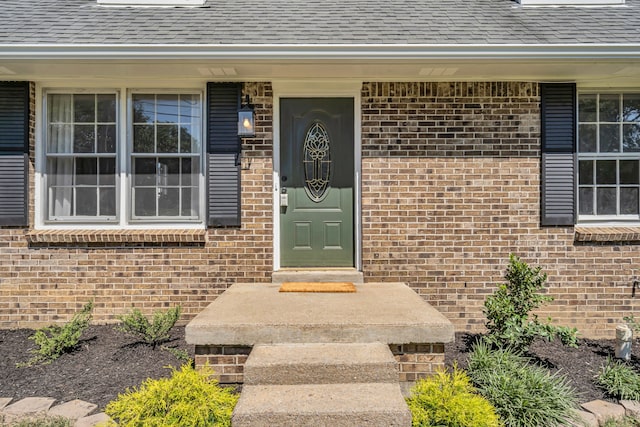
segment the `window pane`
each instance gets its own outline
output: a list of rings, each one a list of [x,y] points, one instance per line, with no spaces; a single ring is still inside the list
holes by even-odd
[[[49,158],[47,161],[47,181],[49,186],[73,186],[74,166],[73,158]]]
[[[579,122],[597,122],[597,96],[594,94],[585,94],[579,96]]]
[[[99,192],[100,196],[100,215],[107,216],[116,216],[116,193],[115,188],[100,188]]]
[[[162,153],[178,153],[178,125],[157,125],[157,140],[158,138],[157,152]]]
[[[155,152],[154,125],[134,125],[133,146],[133,151],[137,153],[151,153]]]
[[[160,179],[160,185],[165,186],[176,186],[180,185],[180,158],[163,158],[159,160],[161,174]]]
[[[640,183],[639,174],[639,162],[635,160],[620,160],[620,184],[636,184]]]
[[[97,158],[76,158],[76,167],[75,171],[76,177],[76,185],[97,185]]]
[[[66,124],[52,124],[48,126],[47,145],[47,153],[73,153],[72,125]]]
[[[97,188],[93,187],[86,188],[84,187],[77,187],[76,190],[76,215],[83,216],[97,216]]]
[[[600,95],[600,106],[599,110],[600,114],[599,121],[602,122],[616,122],[620,121],[620,110],[619,95],[615,94],[607,94],[603,95]]]
[[[74,128],[74,146],[73,153],[91,153],[95,152],[95,141],[96,137],[95,132],[95,125],[75,125]]]
[[[116,125],[98,125],[98,135],[97,140],[98,148],[98,152],[103,153],[116,153]]]
[[[620,146],[619,125],[600,124],[600,152],[620,152]]]
[[[91,95],[74,95],[74,121],[82,123],[83,122],[88,123],[95,122],[96,118],[95,109],[95,97],[92,93]]]
[[[628,122],[640,122],[640,94],[633,94],[629,95],[623,95],[623,121]]]
[[[625,152],[636,152],[640,151],[640,124],[624,124],[623,127],[623,146]]]
[[[157,119],[156,119],[158,123],[179,123],[178,104],[178,95],[158,95],[157,98]]]
[[[71,94],[52,94],[48,96],[47,110],[48,108],[48,119],[50,123],[72,123],[73,102],[73,98]]]
[[[198,153],[200,150],[199,143],[196,136],[198,132],[193,132],[191,126],[182,126],[180,129],[180,153]]]
[[[596,139],[597,124],[579,124],[579,151],[584,153],[585,152],[596,152],[597,148]]]
[[[133,123],[153,123],[155,120],[155,97],[152,95],[135,95],[132,97],[133,101]]]
[[[112,123],[116,122],[116,98],[115,94],[102,94],[97,96],[97,121],[103,123]]]
[[[156,186],[156,158],[135,158],[133,164],[133,172],[132,170],[134,185],[137,186]]]
[[[594,161],[590,160],[583,160],[579,162],[579,184],[584,185],[594,185],[594,180],[593,165]]]
[[[160,195],[158,203],[159,216],[179,216],[179,189],[175,188],[166,188],[160,190]]]
[[[49,196],[50,197],[49,204],[49,217],[65,217],[72,216],[74,211],[74,203],[73,187],[50,187]]]
[[[639,214],[638,195],[639,195],[637,187],[631,188],[624,188],[624,187],[620,189],[620,214],[626,215],[631,214]]]
[[[102,186],[107,185],[115,185],[116,179],[116,162],[115,158],[99,158],[99,168],[100,174],[98,183]]]
[[[617,210],[616,201],[616,188],[604,187],[606,188],[597,188],[597,215],[615,215]]]
[[[155,207],[157,190],[154,188],[134,188],[134,216],[142,217],[145,216],[156,216],[156,211]]]
[[[616,160],[608,160],[604,161],[596,161],[596,184],[616,184]]]
[[[579,215],[594,215],[593,200],[593,195],[594,193],[592,188],[579,188]]]
[[[197,176],[199,172],[198,164],[199,159],[189,158],[183,158],[182,161],[182,185],[187,186],[193,185],[197,185],[198,181]]]
[[[182,191],[182,209],[181,216],[198,217],[198,206],[197,189],[193,188],[184,188]]]

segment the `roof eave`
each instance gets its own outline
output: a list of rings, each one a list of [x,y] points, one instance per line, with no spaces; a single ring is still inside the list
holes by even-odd
[[[548,59],[640,59],[640,43],[614,44],[403,44],[228,44],[199,44],[187,45],[165,44],[0,44],[0,59],[29,60],[58,59],[72,60],[129,59],[150,59],[239,60],[321,60],[325,59],[342,60],[392,60],[396,59],[409,60],[445,59],[519,59],[523,60]]]

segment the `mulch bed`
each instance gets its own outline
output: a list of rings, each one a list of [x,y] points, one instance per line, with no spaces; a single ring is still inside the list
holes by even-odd
[[[50,364],[17,368],[15,363],[28,361],[31,356],[29,350],[35,348],[33,341],[27,338],[34,333],[29,329],[9,330],[0,330],[0,397],[12,397],[17,400],[26,397],[52,397],[62,402],[79,399],[96,404],[102,409],[109,402],[125,391],[128,387],[139,386],[144,379],[167,377],[171,375],[170,365],[177,368],[183,363],[168,351],[156,348],[137,342],[135,338],[121,332],[115,331],[111,325],[91,326],[84,332],[83,337],[76,351],[64,355]],[[193,346],[188,346],[184,340],[184,327],[173,327],[171,340],[163,345],[189,351],[189,356],[193,358]]]
[[[49,396],[63,402],[75,399],[80,399],[97,404],[102,409],[106,404],[128,388],[138,386],[147,378],[169,377],[171,373],[169,366],[178,367],[183,363],[169,352],[158,348],[154,349],[125,334],[116,331],[109,325],[89,327],[76,351],[64,355],[51,364],[20,368],[15,367],[17,362],[24,362],[30,358],[29,350],[34,348],[34,343],[27,338],[34,333],[31,329],[0,330],[0,397],[12,397],[16,399],[35,396]],[[603,392],[594,385],[593,378],[599,368],[614,351],[614,340],[597,340],[581,339],[578,349],[563,347],[560,343],[539,341],[531,347],[532,356],[552,370],[567,376],[579,394],[579,400],[583,402],[606,398]],[[449,367],[456,361],[459,367],[465,368],[470,345],[478,336],[459,332],[456,336],[456,343],[445,346],[445,361]],[[167,346],[187,350],[193,358],[193,347],[184,342],[184,327],[175,327],[172,331],[172,338]],[[640,344],[634,342],[633,355],[640,355]],[[636,357],[630,362],[640,370],[640,360]]]
[[[598,399],[614,401],[605,394],[593,381],[601,366],[605,364],[609,356],[613,357],[615,353],[615,339],[605,340],[579,339],[579,345],[576,349],[564,346],[558,341],[549,342],[542,340],[535,341],[530,348],[530,356],[532,360],[544,366],[550,370],[566,377],[577,392],[579,402],[583,403]],[[480,335],[464,333],[456,333],[456,343],[445,345],[445,362],[447,366],[453,366],[454,362],[461,368],[466,368],[468,352],[473,343],[478,339]],[[629,363],[640,372],[640,343],[635,339],[632,348],[632,359]]]

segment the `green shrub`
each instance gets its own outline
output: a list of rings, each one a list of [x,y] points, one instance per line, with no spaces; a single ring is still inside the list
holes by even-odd
[[[169,340],[170,336],[169,332],[173,327],[179,318],[181,313],[181,307],[179,305],[164,312],[158,311],[154,313],[152,323],[145,317],[139,309],[135,308],[128,314],[117,317],[122,323],[115,327],[118,330],[127,333],[136,337],[147,344],[155,346]]]
[[[68,352],[75,349],[83,332],[88,327],[92,317],[93,301],[89,301],[80,311],[74,315],[71,321],[62,326],[54,325],[49,326],[36,330],[35,334],[29,337],[40,348],[30,351],[35,355],[25,363],[19,363],[17,367],[31,366],[40,363],[47,364],[58,358],[64,353]]]
[[[549,427],[563,425],[574,418],[573,410],[576,406],[575,392],[564,377],[554,374],[543,368],[531,364],[528,358],[524,357],[509,349],[492,349],[490,345],[482,341],[474,346],[470,354],[468,372],[479,393],[492,403],[498,414],[508,427]]]
[[[604,390],[609,395],[618,399],[635,400],[640,400],[640,375],[629,366],[620,361],[616,361],[609,357],[606,363],[601,368],[595,379],[596,384]]]
[[[205,426],[226,427],[231,425],[231,415],[238,398],[230,389],[220,387],[215,380],[208,380],[213,372],[210,368],[196,371],[190,364],[185,364],[179,371],[172,368],[173,372],[171,378],[156,379],[146,379],[139,388],[129,389],[106,406],[105,413],[110,416],[122,427],[143,426],[147,427],[176,426],[190,426],[194,427]]]
[[[439,370],[434,377],[419,380],[413,388],[407,402],[412,414],[412,425],[416,427],[429,427],[433,426],[446,427],[499,427],[501,424],[494,408],[487,400],[477,394],[466,373],[454,366],[453,371]]]
[[[577,330],[573,328],[563,327],[552,325],[550,319],[545,323],[541,322],[536,315],[530,312],[540,307],[544,303],[551,302],[553,298],[540,293],[544,288],[547,276],[541,272],[541,267],[533,268],[511,253],[505,276],[507,282],[499,285],[498,289],[485,300],[483,312],[487,318],[486,326],[488,330],[487,340],[498,347],[511,347],[519,351],[526,351],[535,338],[539,337],[551,340],[558,336],[564,345],[577,346]]]

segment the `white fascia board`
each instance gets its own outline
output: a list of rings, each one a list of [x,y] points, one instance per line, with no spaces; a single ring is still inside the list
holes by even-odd
[[[620,44],[472,44],[442,45],[420,44],[400,45],[382,44],[378,45],[368,44],[333,45],[322,44],[268,45],[245,44],[231,45],[116,45],[94,44],[0,44],[0,59],[40,60],[45,59],[105,60],[110,59],[186,59],[279,60],[379,60],[479,59],[640,59],[640,43]]]

